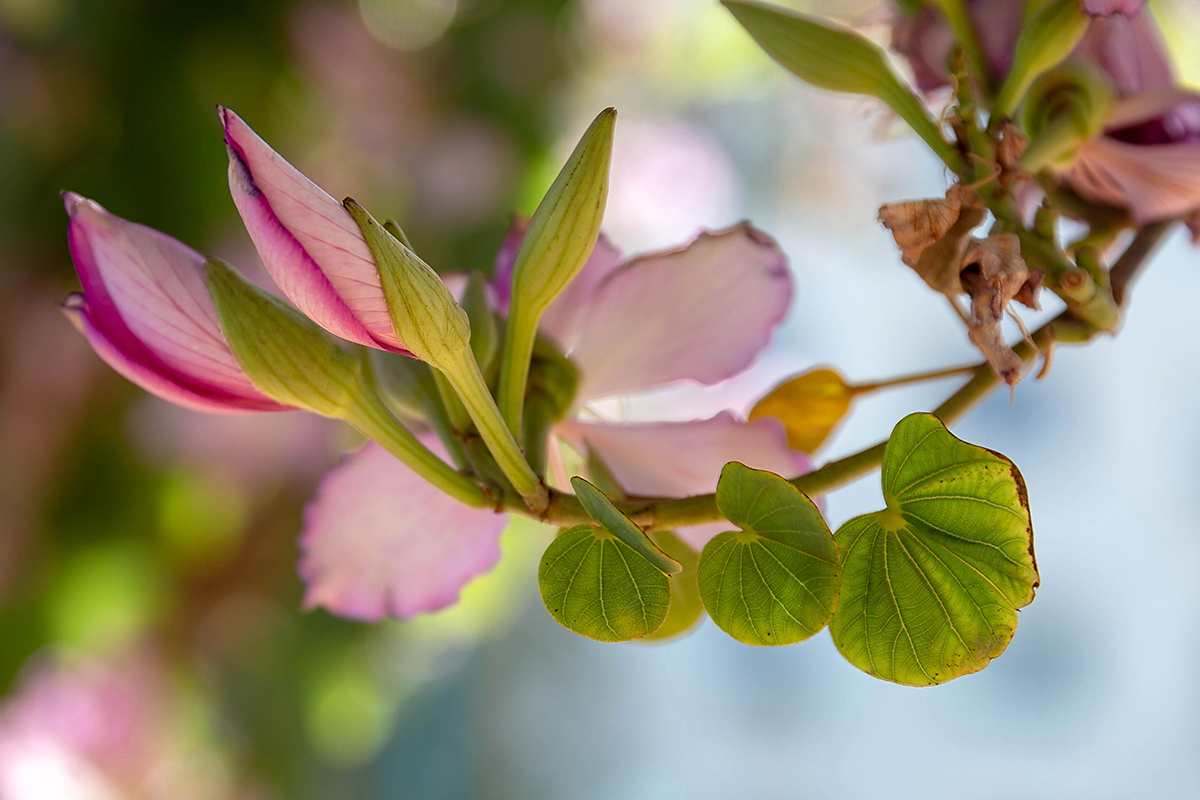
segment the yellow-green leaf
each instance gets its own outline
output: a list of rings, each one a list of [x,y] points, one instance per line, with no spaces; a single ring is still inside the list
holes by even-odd
[[[842,557],[842,586],[838,609],[829,627],[836,647],[853,665],[882,679],[913,686],[933,685],[980,670],[1006,648],[1017,626],[1017,610],[1033,601],[1038,580],[1027,495],[1018,469],[1004,456],[957,439],[931,414],[912,414],[899,422],[887,444],[881,473],[886,509],[849,520],[835,534]]]
[[[677,637],[693,629],[704,615],[705,611],[700,595],[697,577],[699,555],[691,547],[669,531],[656,531],[649,535],[661,550],[681,564],[683,571],[670,577],[671,604],[666,620],[657,631],[646,637],[647,641],[660,641]]]
[[[698,576],[701,598],[713,621],[732,637],[746,644],[771,646],[792,644],[811,637],[827,625],[838,603],[840,567],[837,546],[818,509],[809,498],[779,476],[731,461],[723,468],[715,497],[720,511],[740,531],[720,533],[707,544],[699,557]]]
[[[540,564],[538,579],[542,599],[548,611],[557,622],[577,634],[601,641],[625,641],[642,638],[659,630],[667,616],[672,599],[668,577],[638,552],[614,535],[601,528],[580,525],[561,532],[545,551]]]

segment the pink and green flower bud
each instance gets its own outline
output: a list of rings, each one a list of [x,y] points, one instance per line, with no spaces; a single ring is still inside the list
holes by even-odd
[[[327,330],[346,340],[380,349],[407,354],[406,344],[396,336],[371,252],[357,225],[340,203],[286,161],[232,111],[219,107],[229,158],[229,184],[232,197],[264,265],[285,296],[307,316]]]
[[[1026,21],[1015,44],[1012,66],[1004,80],[993,107],[993,119],[999,120],[1012,115],[1035,80],[1044,73],[1057,66],[1070,55],[1087,30],[1090,19],[1081,6],[1079,0],[1052,0]]]
[[[502,420],[471,348],[471,326],[468,318],[438,274],[353,200],[347,197],[345,207],[360,228],[373,254],[397,334],[405,341],[412,353],[441,372],[457,394],[488,448],[512,485],[526,500],[530,508],[539,512],[545,509],[548,499],[547,490],[523,456],[514,438]]]
[[[197,410],[219,413],[282,410],[291,404],[263,393],[244,372],[220,326],[218,314],[206,288],[205,258],[179,241],[147,227],[118,218],[94,202],[69,191],[62,196],[70,218],[69,239],[71,252],[84,292],[69,296],[62,310],[106,363],[140,387],[170,402]]]
[[[332,418],[345,418],[358,397],[360,370],[358,359],[340,348],[336,340],[293,308],[251,283],[219,259],[209,258],[205,265],[208,288],[217,311],[222,329],[241,367],[259,391],[285,405],[305,409]]]
[[[1098,69],[1081,60],[1074,60],[1040,77],[1031,88],[1022,108],[1022,129],[1031,140],[1020,161],[1032,173],[1044,168],[1061,169],[1069,165],[1076,157],[1083,145],[1101,133],[1114,98],[1110,83]]]

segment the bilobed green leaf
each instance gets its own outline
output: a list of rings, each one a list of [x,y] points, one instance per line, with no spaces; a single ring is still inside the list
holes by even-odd
[[[852,664],[877,677],[905,685],[934,685],[982,669],[1008,646],[1017,624],[1017,609],[1031,603],[1038,581],[1026,489],[1018,469],[1004,456],[959,440],[930,414],[911,414],[896,426],[887,444],[881,471],[886,509],[852,519],[835,534],[842,556],[842,589],[839,607],[829,627],[836,647]]]
[[[645,639],[659,641],[674,638],[694,628],[706,611],[700,596],[697,576],[698,566],[698,554],[687,544],[670,531],[655,531],[650,536],[662,550],[681,564],[683,571],[670,577],[671,604],[667,618],[659,629]]]
[[[538,579],[542,599],[550,615],[563,626],[580,635],[601,641],[626,641],[646,637],[659,629],[667,618],[671,601],[671,592],[667,575],[615,535],[601,528],[580,525],[561,532],[545,551],[540,564]]]
[[[721,533],[704,546],[698,565],[699,590],[705,607],[717,625],[736,640],[753,645],[784,645],[802,641],[820,631],[831,619],[838,602],[840,568],[837,546],[818,509],[808,497],[777,475],[732,462],[723,467],[716,494],[717,505],[722,514],[742,531]]]
[[[572,486],[580,502],[589,515],[602,527],[640,555],[662,572],[669,575],[678,574],[682,569],[679,563],[662,552],[646,534],[631,521],[601,492],[594,486],[581,477],[576,476],[571,479]]]

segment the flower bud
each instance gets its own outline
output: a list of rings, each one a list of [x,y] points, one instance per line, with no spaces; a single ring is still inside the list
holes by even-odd
[[[1022,109],[1022,127],[1031,140],[1021,159],[1022,166],[1033,172],[1047,167],[1058,169],[1068,167],[1084,144],[1102,132],[1114,95],[1107,78],[1095,67],[1084,61],[1073,60],[1040,77],[1031,88]]]
[[[513,270],[511,303],[512,313],[538,318],[545,309],[567,286],[586,262],[596,244],[606,204],[616,111],[610,107],[601,112],[591,124],[535,212],[516,256]]]
[[[396,334],[416,357],[445,371],[458,362],[470,346],[471,329],[468,318],[438,274],[400,241],[386,230],[360,205],[351,198],[345,198],[343,205],[360,228],[374,258]]]
[[[1058,65],[1069,56],[1088,28],[1090,18],[1081,7],[1079,0],[1054,0],[1035,13],[1022,30],[1015,46],[1012,65],[993,107],[993,118],[998,120],[1012,115],[1032,83],[1042,74]]]
[[[833,91],[873,96],[886,103],[948,164],[957,160],[957,151],[948,144],[922,105],[898,79],[890,67],[882,50],[872,42],[852,30],[790,11],[746,0],[721,0],[766,53],[798,77],[816,87]]]
[[[255,387],[265,395],[285,405],[306,409],[325,416],[339,418],[345,416],[355,400],[359,375],[357,359],[339,347],[335,339],[293,308],[251,283],[219,259],[209,258],[205,264],[208,288],[217,312],[222,332],[239,364]]]

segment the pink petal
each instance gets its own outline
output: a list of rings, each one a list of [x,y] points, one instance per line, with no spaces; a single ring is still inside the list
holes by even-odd
[[[375,263],[356,223],[339,203],[280,156],[231,110],[219,108],[230,158],[229,183],[234,202],[265,265],[282,291],[302,312],[333,333],[360,344],[398,352],[407,352],[395,335]]]
[[[1132,17],[1139,14],[1146,0],[1081,0],[1081,5],[1085,13],[1097,17],[1106,17],[1116,14]]]
[[[811,470],[811,463],[806,454],[788,448],[782,424],[773,419],[765,418],[749,423],[739,421],[728,411],[709,419],[688,422],[631,424],[587,423],[568,418],[555,429],[558,434],[581,451],[594,450],[608,467],[620,485],[631,495],[681,497],[714,492],[722,467],[730,461],[739,461],[753,468],[768,470],[789,478]],[[725,522],[680,529],[679,534],[693,546],[699,548],[718,532],[729,529]]]
[[[142,374],[158,373],[166,385],[177,385],[194,395],[212,398],[220,405],[232,403],[235,408],[258,409],[280,407],[257,391],[243,372],[225,340],[207,287],[203,257],[182,243],[156,230],[115,217],[96,203],[73,193],[64,193],[64,201],[70,218],[69,237],[72,256],[84,290],[87,307],[80,307],[81,329],[107,342],[106,349],[129,364],[141,364]]]
[[[591,255],[574,279],[545,312],[538,329],[548,336],[566,352],[577,345],[598,285],[617,268],[623,255],[602,233]],[[514,219],[497,254],[494,264],[492,283],[501,313],[507,314],[510,295],[513,263],[528,224],[528,219],[520,217]]]
[[[1108,73],[1113,80],[1119,95],[1125,95],[1151,88],[1172,85],[1174,81],[1173,71],[1163,43],[1152,19],[1147,11],[1132,18],[1118,15],[1093,20],[1074,53],[1091,61]]]
[[[581,398],[596,398],[645,389],[687,378],[711,385],[744,370],[764,346],[785,315],[792,297],[792,286],[784,255],[770,237],[745,223],[717,233],[704,233],[683,250],[640,257],[623,265],[599,284],[579,344],[571,354],[582,372]]]
[[[310,609],[321,605],[339,616],[372,622],[388,616],[404,619],[456,603],[461,589],[471,579],[491,569],[500,557],[498,538],[506,523],[506,515],[467,507],[433,487],[377,445],[370,443],[325,476],[306,510],[298,571],[307,585],[304,606]],[[434,437],[426,435],[421,439],[441,456],[446,456]]]
[[[264,396],[257,398],[228,395],[217,392],[207,392],[180,381],[171,370],[162,365],[148,353],[131,354],[118,348],[93,322],[87,302],[81,295],[71,295],[63,306],[64,314],[85,337],[100,358],[125,378],[147,391],[167,401],[193,410],[216,413],[283,410],[288,408]]]
[[[1065,181],[1084,198],[1097,203],[1126,208],[1138,224],[1184,214],[1200,206],[1200,142],[1188,142],[1176,144],[1140,145],[1123,142],[1105,136],[1087,144],[1064,176]]]

